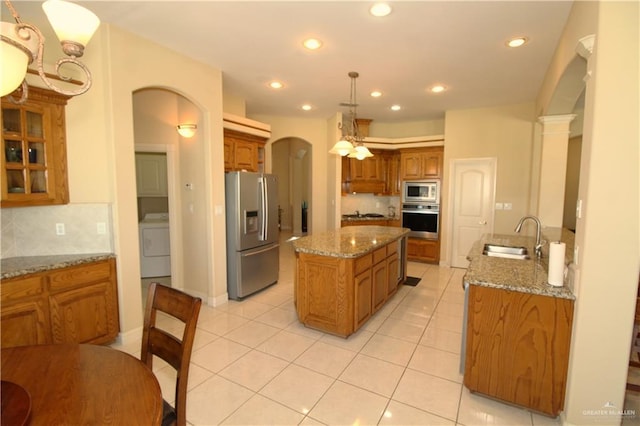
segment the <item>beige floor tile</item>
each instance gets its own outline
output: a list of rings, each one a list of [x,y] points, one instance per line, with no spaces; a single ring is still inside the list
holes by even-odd
[[[287,361],[293,361],[312,345],[317,340],[302,335],[289,332],[285,330],[282,330],[258,346],[256,349]]]
[[[254,321],[251,321],[231,331],[225,335],[225,338],[250,347],[255,348],[272,336],[279,332],[281,330],[269,325]]]
[[[405,341],[391,337],[379,334],[375,334],[365,346],[362,350],[361,353],[402,366],[406,366],[408,363],[417,345],[418,344]]]
[[[422,325],[417,324],[392,317],[388,317],[377,331],[380,334],[415,343],[419,342],[425,329],[426,323]]]
[[[457,383],[414,370],[407,369],[400,381],[397,388],[392,397],[393,400],[409,405],[450,420],[455,421],[457,415],[461,389],[462,385]]]
[[[454,426],[455,422],[418,409],[392,400],[389,404],[379,424],[391,426],[399,425],[432,426]]]
[[[259,322],[261,322],[274,327],[283,329],[289,325],[297,320],[297,314],[294,310],[283,308],[275,307],[254,319]]]
[[[502,425],[504,426],[521,425],[531,425],[533,420],[529,411],[511,406],[470,392],[464,387],[462,394],[458,419],[458,423],[467,426]]]
[[[363,329],[361,329],[346,338],[329,334],[324,334],[319,340],[324,343],[326,343],[354,352],[360,351],[373,335],[373,332]]]
[[[240,301],[234,301],[232,300],[228,302],[228,307],[226,311],[227,313],[239,316],[248,319],[254,319],[259,316],[272,309],[273,309],[273,306],[267,304],[261,303],[251,299]]]
[[[384,396],[390,397],[395,389],[404,371],[404,367],[364,355],[359,353],[340,376],[339,380]]]
[[[193,425],[218,425],[253,396],[255,392],[216,375],[187,393],[187,422]]]
[[[278,403],[264,397],[260,395],[256,394],[231,415],[222,422],[223,425],[250,425],[254,426],[263,425],[297,425],[305,416]]]
[[[259,393],[292,409],[303,414],[307,414],[332,384],[336,380],[330,377],[297,365],[291,364],[263,388]]]
[[[232,363],[251,350],[251,349],[243,345],[236,343],[225,338],[219,338],[213,342],[193,352],[191,362],[201,367],[213,372],[218,372]]]
[[[309,416],[328,425],[352,425],[356,424],[365,425],[377,424],[383,413],[389,399],[365,390],[340,381],[336,381],[310,412]]]
[[[225,313],[222,314],[207,320],[199,320],[197,327],[204,330],[222,337],[229,332],[247,323],[249,320],[236,315]]]
[[[317,341],[299,357],[293,363],[308,368],[312,370],[332,377],[337,378],[351,361],[357,353],[344,349],[319,341]]]
[[[420,341],[420,345],[428,346],[454,353],[460,354],[461,350],[462,336],[462,332],[455,332],[443,329],[437,328],[434,326],[428,326]]]
[[[432,317],[429,323],[429,327],[433,327],[455,332],[461,332],[462,328],[463,319],[462,315],[452,315],[435,313]]]
[[[246,387],[256,392],[282,371],[288,364],[288,362],[265,353],[259,351],[253,350],[225,368],[218,373],[220,376]]]
[[[459,383],[462,383],[463,376],[460,373],[460,355],[434,348],[420,345],[414,353],[408,367],[419,371]]]

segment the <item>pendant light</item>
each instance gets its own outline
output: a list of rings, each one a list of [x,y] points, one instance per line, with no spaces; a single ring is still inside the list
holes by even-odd
[[[348,75],[351,80],[350,99],[349,103],[341,103],[340,106],[345,106],[349,108],[349,118],[348,127],[345,127],[341,122],[338,127],[343,131],[343,136],[333,147],[329,152],[330,153],[357,159],[362,160],[373,155],[363,144],[364,137],[359,134],[358,127],[356,109],[357,108],[356,97],[356,80],[360,75],[356,72],[349,72]]]

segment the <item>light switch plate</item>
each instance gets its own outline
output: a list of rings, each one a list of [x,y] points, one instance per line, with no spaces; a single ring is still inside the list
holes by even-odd
[[[65,235],[65,224],[63,223],[56,223],[55,226],[56,231],[56,235]]]

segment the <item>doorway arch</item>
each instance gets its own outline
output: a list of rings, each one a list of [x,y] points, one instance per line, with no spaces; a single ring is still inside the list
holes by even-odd
[[[312,153],[312,144],[301,138],[295,137],[286,137],[274,141],[271,148],[272,166],[272,173],[279,177],[279,197],[281,217],[280,221],[282,230],[297,236],[310,232],[311,217],[307,217],[303,221],[303,207],[307,207],[306,211],[309,215],[311,211],[310,206],[312,202],[312,182],[311,175]]]

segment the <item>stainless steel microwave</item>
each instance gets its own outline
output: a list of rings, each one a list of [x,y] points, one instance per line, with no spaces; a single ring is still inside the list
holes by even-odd
[[[424,203],[439,204],[440,188],[440,182],[437,180],[423,180],[419,181],[404,181],[402,189],[402,203]]]

